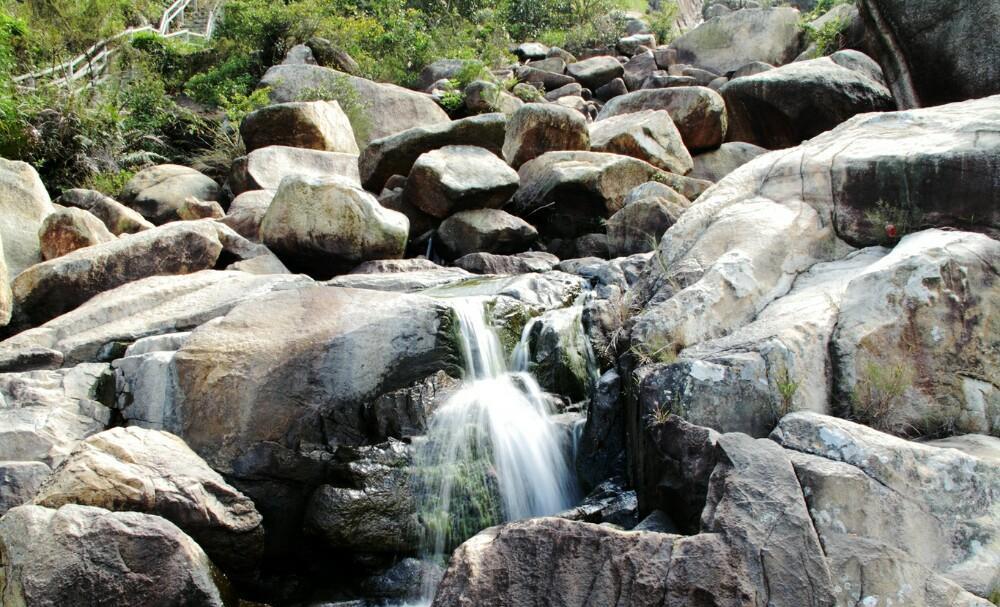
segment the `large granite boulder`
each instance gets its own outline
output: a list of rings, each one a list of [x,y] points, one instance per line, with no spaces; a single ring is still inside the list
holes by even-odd
[[[668,112],[661,110],[645,110],[637,112],[618,115],[589,124],[591,151],[604,152],[631,156],[647,162],[663,170],[681,175],[688,173],[693,165],[690,154],[685,147],[680,134]]]
[[[570,63],[566,68],[567,73],[579,82],[584,87],[594,90],[607,83],[623,75],[624,71],[623,65],[616,58],[609,56],[599,56]]]
[[[863,72],[842,67],[827,57],[813,60],[797,62],[751,76],[734,79],[720,88],[728,113],[727,140],[748,142],[770,149],[790,147],[831,129],[858,113],[888,111],[895,107],[889,90]]]
[[[512,167],[519,168],[525,163],[547,152],[566,150],[589,150],[589,134],[586,122],[582,114],[572,109],[552,104],[530,103],[517,110],[509,119],[502,150],[503,156]]]
[[[650,89],[636,91],[611,99],[601,110],[597,118],[598,122],[604,119],[645,110],[665,110],[671,117],[686,147],[691,151],[716,148],[723,142],[727,128],[726,108],[722,97],[716,92],[706,87],[681,86],[672,88]]]
[[[336,176],[360,185],[358,166],[358,156],[353,154],[315,150],[282,146],[270,146],[254,150],[247,155],[236,159],[231,168],[228,183],[234,194],[240,194],[248,191],[259,190],[275,191],[285,177],[292,175],[315,177]]]
[[[56,202],[62,206],[79,208],[88,211],[101,220],[112,234],[119,235],[126,233],[133,233],[154,227],[152,223],[148,222],[142,215],[108,196],[96,191],[83,189],[70,189],[62,192]]]
[[[327,277],[347,271],[365,260],[403,257],[410,223],[404,214],[382,207],[374,197],[349,181],[334,177],[311,177],[292,175],[283,180],[262,220],[260,231],[261,240],[293,268]]]
[[[36,171],[27,163],[0,158],[0,242],[6,267],[6,276],[11,280],[28,267],[43,260],[38,236],[39,230],[45,217],[55,211],[48,194]]]
[[[39,239],[44,260],[49,260],[69,253],[80,248],[112,241],[116,238],[107,228],[103,222],[87,211],[71,207],[60,209],[46,217],[39,232]]]
[[[50,467],[44,463],[35,461],[5,461],[0,463],[0,518],[11,508],[25,504],[32,499],[51,472]]]
[[[252,241],[259,241],[260,226],[264,216],[274,196],[274,190],[251,190],[236,196],[230,204],[225,216],[218,220],[245,238]]]
[[[457,145],[482,147],[500,156],[504,140],[507,118],[504,113],[489,113],[444,123],[411,128],[387,137],[372,141],[363,151],[359,160],[361,179],[365,189],[378,192],[393,175],[408,175],[415,161],[423,154],[445,146]]]
[[[973,0],[946,2],[939,0],[862,0],[858,4],[869,34],[874,40],[875,54],[884,71],[895,99],[901,108],[914,108],[977,98],[1000,93],[1000,42],[994,34],[1000,26],[1000,6],[991,2],[984,3]]]
[[[179,220],[178,210],[189,196],[204,201],[218,201],[221,190],[214,180],[194,169],[177,165],[167,164],[150,167],[139,171],[128,181],[122,193],[122,202],[139,213],[150,222],[156,225]]]
[[[550,152],[524,164],[519,171],[521,185],[505,210],[530,219],[543,235],[551,237],[571,237],[601,231],[603,219],[608,219],[622,207],[626,195],[635,187],[666,174],[650,164],[634,158],[613,154],[593,152]]]
[[[256,110],[248,114],[240,124],[240,133],[248,152],[264,147],[275,145],[344,153],[360,154],[351,124],[338,103],[333,101],[279,103]]]
[[[497,208],[505,204],[518,187],[519,180],[518,173],[496,155],[485,148],[470,146],[446,146],[421,155],[412,166],[404,190],[404,198],[412,205],[435,218],[442,219],[459,211]]]
[[[228,585],[199,546],[172,523],[157,516],[132,512],[117,513],[89,506],[67,505],[57,510],[31,505],[14,508],[0,519],[0,576],[5,582],[0,589],[0,597],[5,605],[36,605],[40,607],[54,607],[62,605],[109,605],[143,607],[164,607],[180,605],[198,605],[220,607],[231,602]]]
[[[177,437],[162,431],[119,427],[91,436],[79,444],[47,480],[34,498],[33,504],[56,509],[66,504],[80,504],[115,511],[131,511],[159,515],[175,524],[198,542],[216,564],[227,569],[252,568],[263,550],[263,533],[260,516],[250,500],[227,483]]]
[[[663,234],[681,215],[691,205],[687,199],[664,186],[664,192],[651,196],[640,197],[633,201],[628,202],[607,221],[608,246],[612,258],[623,257],[639,253],[644,253],[654,250]]]
[[[688,176],[694,178],[716,182],[743,165],[768,151],[764,148],[749,143],[739,142],[727,142],[715,150],[704,152],[693,157],[693,167]]]
[[[720,74],[731,72],[753,61],[762,61],[776,66],[792,62],[800,53],[803,43],[803,33],[799,26],[800,12],[790,7],[746,9],[711,19],[677,38],[670,45],[677,53],[677,61]]]
[[[277,65],[270,68],[261,80],[260,85],[269,87],[272,101],[278,103],[298,101],[307,93],[329,91],[329,100],[336,100],[336,90],[348,85],[362,101],[357,111],[364,125],[354,124],[355,137],[360,148],[364,148],[371,141],[392,135],[413,127],[422,127],[449,122],[450,118],[429,95],[412,91],[390,84],[379,83],[324,67],[309,65]]]
[[[106,361],[118,357],[127,344],[143,337],[189,330],[226,313],[239,302],[253,299],[280,288],[291,288],[312,283],[309,278],[301,275],[279,274],[257,275],[240,271],[206,270],[179,276],[155,276],[127,284],[95,296],[77,308],[53,319],[39,327],[22,332],[0,343],[0,369],[6,371],[39,368],[56,368],[81,362]]]
[[[442,222],[437,231],[440,242],[451,255],[456,258],[472,253],[481,252],[499,254],[519,253],[526,250],[537,240],[538,234],[537,230],[527,222],[504,211],[496,209],[480,209],[456,213]]]
[[[272,260],[271,272],[281,272],[281,265],[267,249],[251,243],[223,225],[204,221],[178,222],[126,236],[98,245],[87,247],[31,267],[16,278],[12,285],[15,302],[33,324],[38,325],[75,308],[95,295],[133,281],[152,276],[170,274],[185,274],[215,267],[222,261],[252,260],[258,258]]]

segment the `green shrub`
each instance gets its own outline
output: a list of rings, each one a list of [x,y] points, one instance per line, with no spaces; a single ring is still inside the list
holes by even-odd
[[[868,361],[862,367],[858,375],[851,398],[851,413],[855,421],[885,432],[900,433],[902,429],[899,419],[899,408],[906,392],[913,384],[915,378],[913,372],[903,363],[885,364],[875,361]]]
[[[843,48],[844,44],[842,37],[845,29],[849,24],[844,19],[834,19],[827,22],[818,29],[807,23],[802,26],[810,43],[815,45],[814,57],[822,57],[833,53]]]
[[[351,84],[349,78],[345,76],[336,79],[322,87],[304,89],[296,99],[300,101],[336,100],[351,123],[355,138],[361,148],[368,140],[371,129],[371,123],[366,108],[366,102]]]
[[[676,22],[679,9],[675,0],[661,0],[659,10],[648,12],[647,19],[651,31],[655,36],[658,44],[667,44],[673,40],[679,33]]]

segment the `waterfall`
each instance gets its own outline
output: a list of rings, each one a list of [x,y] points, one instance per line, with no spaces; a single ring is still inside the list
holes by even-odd
[[[549,418],[552,413],[540,387],[530,374],[522,370],[510,371],[497,334],[489,324],[481,301],[474,299],[455,299],[453,305],[459,324],[465,375],[461,389],[433,414],[426,437],[418,446],[416,460],[417,482],[420,487],[421,514],[429,530],[426,548],[429,556],[441,560],[458,544],[484,528],[506,521],[555,514],[572,506],[578,497],[575,476],[563,450],[559,430]],[[425,588],[425,596],[432,596],[433,588]]]

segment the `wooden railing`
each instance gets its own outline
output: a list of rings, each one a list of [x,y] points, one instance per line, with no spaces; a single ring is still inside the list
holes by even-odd
[[[77,56],[63,63],[38,71],[17,76],[12,79],[16,86],[21,89],[33,89],[45,83],[55,86],[69,87],[79,80],[87,78],[87,82],[81,89],[96,83],[110,64],[110,60],[117,50],[117,42],[143,32],[153,32],[168,38],[180,37],[189,40],[193,38],[210,39],[222,10],[223,0],[175,0],[164,12],[157,27],[147,26],[131,28],[96,43]],[[193,4],[196,10],[207,4],[209,13],[204,32],[198,32],[187,29],[174,29],[178,21],[182,21],[186,9]]]

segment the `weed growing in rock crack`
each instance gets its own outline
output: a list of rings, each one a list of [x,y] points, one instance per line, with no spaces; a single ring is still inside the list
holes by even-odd
[[[875,203],[874,208],[869,209],[864,212],[864,220],[875,229],[881,229],[880,242],[887,245],[896,243],[901,238],[907,234],[917,230],[922,223],[923,219],[922,213],[919,209],[907,207],[900,207],[880,199]]]
[[[609,310],[616,328],[606,336],[603,343],[599,345],[602,356],[609,359],[617,356],[619,345],[626,335],[626,324],[633,315],[638,312],[638,306],[634,300],[633,292],[625,292],[608,301]]]
[[[671,414],[669,408],[661,404],[657,404],[647,416],[647,422],[650,427],[657,427],[666,424]]]
[[[913,372],[902,363],[884,365],[874,361],[869,361],[864,364],[855,384],[851,397],[851,409],[853,420],[884,432],[897,433],[901,430],[898,417],[902,398],[914,382]]]
[[[843,38],[844,32],[849,24],[845,19],[834,19],[825,23],[821,27],[817,28],[808,23],[803,23],[802,28],[805,32],[807,38],[810,43],[815,44],[814,58],[819,58],[833,53],[843,48],[845,44]]]
[[[794,406],[793,399],[802,381],[793,379],[787,367],[783,366],[776,373],[775,382],[780,400],[775,404],[775,413],[778,420],[794,410]]]
[[[630,350],[632,354],[636,357],[638,364],[643,365],[656,363],[665,364],[671,364],[677,361],[679,348],[678,344],[664,337],[656,336],[639,345],[633,345]]]

